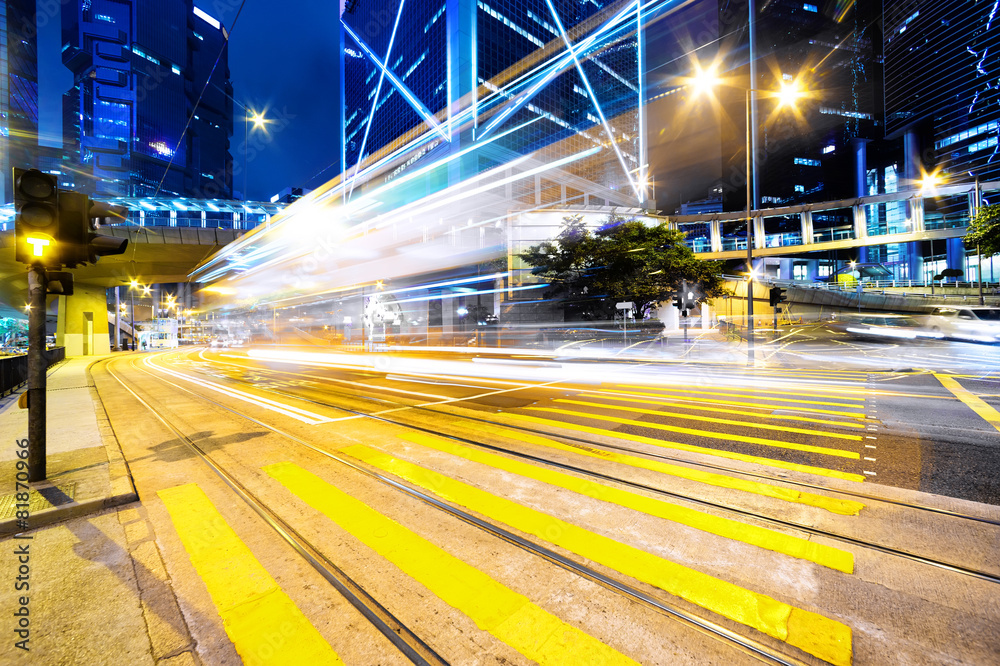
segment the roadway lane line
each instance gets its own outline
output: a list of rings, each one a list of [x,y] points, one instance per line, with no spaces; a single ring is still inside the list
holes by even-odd
[[[848,412],[815,408],[806,408],[783,405],[762,405],[755,403],[740,401],[722,400],[676,395],[620,390],[615,392],[582,391],[582,393],[595,393],[612,395],[635,396],[653,397],[663,401],[669,400],[747,407],[755,409],[778,411],[779,410],[790,410],[815,414],[827,414],[865,420],[865,415],[861,412]],[[796,402],[791,399],[784,402]]]
[[[934,374],[935,378],[969,408],[1000,432],[1000,413],[994,408],[971,392],[961,386],[961,384],[951,376],[940,374]]]
[[[764,414],[758,414],[748,413],[744,410],[732,409],[727,409],[720,407],[710,407],[695,405],[680,398],[681,402],[676,402],[664,397],[658,400],[648,400],[594,391],[580,391],[581,395],[609,400],[624,401],[641,404],[654,404],[690,410],[704,411],[716,413],[735,414],[754,418],[784,420],[822,424],[850,428],[863,428],[864,424],[837,420],[829,420],[770,413]],[[764,409],[775,409],[769,406]]]
[[[796,558],[806,560],[845,573],[853,573],[854,563],[853,555],[849,552],[769,529],[714,515],[679,505],[598,483],[594,481],[481,451],[435,436],[419,433],[407,433],[398,436],[400,439],[550,485],[560,487],[585,496],[694,528],[701,531],[752,545]]]
[[[674,418],[700,421],[706,423],[712,423],[786,432],[852,440],[856,441],[861,440],[862,436],[840,433],[829,433],[825,431],[797,428],[780,425],[761,423],[753,423],[741,420],[727,419],[641,408],[637,407],[613,405],[568,399],[554,399],[552,402],[594,407],[604,409],[609,409]],[[859,424],[854,424],[860,427],[864,427]]]
[[[727,397],[748,398],[752,397],[756,400],[764,400],[814,405],[833,406],[848,408],[863,409],[863,405],[854,405],[835,402],[800,400],[791,398],[771,397],[756,395],[748,395],[744,393],[738,393],[705,391],[636,385],[619,385],[624,388],[652,390],[669,392],[702,395],[711,395]],[[795,396],[810,395],[798,392],[788,392],[769,390],[757,388],[751,389],[727,388],[726,391],[752,391],[772,395],[791,395]],[[865,397],[839,397],[840,401],[864,401]],[[826,396],[810,396],[814,397],[828,397]]]
[[[822,496],[786,488],[669,463],[592,447],[579,443],[568,444],[506,427],[471,421],[455,421],[450,425],[506,438],[525,443],[625,465],[713,486],[741,491],[794,503],[812,506],[842,515],[857,515],[865,505],[859,502]],[[865,479],[860,474],[858,480]]]
[[[638,664],[617,651],[531,602],[528,598],[502,585],[486,574],[347,494],[332,484],[292,463],[286,462],[263,467],[264,471],[295,495],[425,587],[447,604],[469,617],[479,627],[519,652],[529,660],[543,664]],[[308,663],[299,661],[290,661],[286,663]]]
[[[223,627],[243,661],[249,664],[343,664],[340,658],[231,528],[206,495],[195,483],[158,491],[192,564],[205,585],[223,623]],[[276,635],[280,642],[278,649],[273,642]]]
[[[501,413],[494,415],[494,418],[507,418],[519,421],[525,421],[548,426],[642,443],[654,446],[702,454],[818,475],[859,482],[865,481],[863,476],[837,470],[794,463],[768,458],[663,440],[606,429],[515,413]]]
[[[700,437],[730,441],[735,441],[766,446],[853,459],[858,459],[860,454],[845,450],[749,436],[736,435],[728,433],[693,429],[657,423],[647,422],[562,409],[541,407],[526,407],[525,410],[547,412],[587,419],[605,421],[644,428],[654,429]]]
[[[450,478],[362,445],[353,445],[340,451],[371,466],[412,483],[446,500],[565,549],[744,625],[752,628],[838,666],[849,666],[852,658],[852,631],[848,626],[815,613],[797,608],[767,596],[665,559]]]

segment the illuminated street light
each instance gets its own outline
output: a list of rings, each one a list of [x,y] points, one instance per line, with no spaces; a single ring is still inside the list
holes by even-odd
[[[253,111],[244,106],[246,112],[245,117],[245,133],[244,156],[244,201],[248,200],[247,190],[248,184],[248,162],[249,124],[252,120],[255,130],[264,129],[267,120],[263,114]]]
[[[748,279],[747,290],[747,320],[748,364],[754,364],[753,282],[755,275],[753,264],[753,240],[752,189],[754,149],[751,145],[752,136],[751,127],[751,95],[755,92],[763,93],[767,96],[777,98],[781,107],[789,106],[794,108],[798,99],[807,95],[797,80],[790,83],[783,83],[780,91],[758,89],[750,87],[731,86],[745,91],[746,136],[746,171],[747,191],[746,206]],[[690,81],[699,93],[711,93],[714,87],[725,83],[715,74],[715,67],[703,68],[696,63],[696,74]]]
[[[938,170],[931,173],[924,173],[920,183],[921,187],[920,188],[922,192],[933,191],[940,185],[941,185],[943,180],[939,175]]]

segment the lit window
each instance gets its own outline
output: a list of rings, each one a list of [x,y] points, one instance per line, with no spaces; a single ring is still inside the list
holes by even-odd
[[[821,161],[813,159],[796,157],[794,160],[794,164],[798,165],[811,166],[821,166]]]
[[[181,75],[182,71],[178,66],[172,64],[171,69],[174,74]]]
[[[835,150],[835,145],[828,145],[823,148],[822,153],[825,154],[833,153]]]
[[[795,185],[793,190],[797,193],[804,193],[805,189],[803,185]]]
[[[818,12],[818,8],[816,5],[805,3],[803,7],[805,11],[814,12]]]
[[[196,6],[195,6],[193,11],[195,15],[201,18],[212,26],[217,29],[221,28],[220,22]]]

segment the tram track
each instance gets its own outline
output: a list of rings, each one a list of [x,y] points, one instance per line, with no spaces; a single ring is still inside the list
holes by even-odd
[[[350,457],[323,449],[295,435],[145,369],[136,367],[132,359],[132,368],[214,407],[266,429],[272,433],[331,459],[508,543],[655,611],[667,615],[689,627],[709,635],[748,655],[769,663],[793,666],[802,666],[810,662],[780,652],[768,645],[647,593],[640,589],[481,518],[377,471]],[[188,446],[288,543],[329,581],[415,664],[442,664],[446,662],[310,543],[266,506],[168,419],[134,391],[109,367],[107,372]],[[391,635],[398,631],[404,636],[413,636],[402,643]],[[385,419],[387,423],[401,424]],[[377,611],[369,610],[372,604]]]
[[[444,437],[454,441],[600,480],[620,484],[631,488],[733,514],[780,528],[797,530],[821,537],[996,584],[1000,584],[1000,575],[911,552],[903,549],[792,521],[785,520],[758,512],[659,488],[495,445],[425,427],[276,389],[272,387],[258,389],[274,395],[296,400],[428,434]],[[595,448],[605,448],[632,455],[638,455],[660,460],[681,463],[728,474],[737,474],[774,483],[779,483],[892,505],[990,525],[1000,525],[1000,521],[853,491],[829,488],[804,481],[739,470],[721,465],[609,444],[561,433],[555,433],[518,424],[455,414],[424,406],[396,403],[405,408],[522,432],[536,436],[553,437]]]

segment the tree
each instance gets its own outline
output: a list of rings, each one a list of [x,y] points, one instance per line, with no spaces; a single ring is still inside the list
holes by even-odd
[[[658,302],[668,301],[686,279],[689,288],[696,287],[700,301],[725,294],[720,262],[700,261],[683,242],[684,233],[670,229],[665,222],[650,227],[640,221],[612,214],[597,232],[589,232],[579,215],[566,217],[557,238],[532,247],[520,255],[525,262],[534,267],[532,272],[551,282],[544,297],[559,299],[571,319],[612,319],[617,301],[632,301],[635,305],[637,318],[644,318]]]
[[[970,221],[964,243],[967,248],[978,250],[978,254],[989,257],[1000,253],[1000,204],[992,204],[979,207]]]

